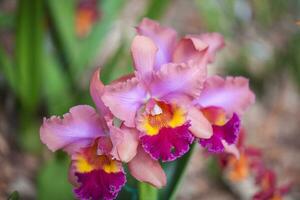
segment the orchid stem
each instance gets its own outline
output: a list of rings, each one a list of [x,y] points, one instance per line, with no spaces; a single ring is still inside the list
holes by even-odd
[[[158,197],[158,190],[154,187],[146,183],[140,182],[139,185],[139,200],[156,200]]]

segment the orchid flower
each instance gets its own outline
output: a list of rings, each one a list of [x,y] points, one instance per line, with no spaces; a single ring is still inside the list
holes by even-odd
[[[101,13],[97,8],[97,1],[95,0],[79,0],[78,5],[77,3],[76,14],[75,25],[76,35],[80,38],[82,38],[89,34],[90,30],[91,32],[92,27],[97,20],[101,17]]]
[[[255,100],[255,96],[249,88],[249,84],[247,79],[242,77],[227,77],[224,79],[218,76],[213,76],[206,79],[204,87],[199,97],[194,100],[194,104],[200,109],[213,126],[213,136],[208,139],[200,139],[199,142],[202,146],[208,149],[208,151],[217,153],[225,151],[232,153],[238,157],[239,157],[239,152],[235,145],[237,141],[240,127],[240,117],[245,111]]]
[[[227,169],[229,181],[230,180],[233,182],[238,182],[242,181],[246,179],[251,175],[251,171],[255,171],[256,168],[261,165],[262,158],[261,151],[255,148],[251,147],[245,146],[245,132],[243,128],[241,128],[237,143],[236,144],[239,153],[239,157],[235,156],[237,155],[232,155],[232,152],[226,152],[218,155],[218,159],[222,169],[228,168]]]
[[[228,176],[230,180],[234,182],[238,182],[244,180],[250,176],[252,171],[256,171],[255,170],[259,164],[260,165],[262,161],[261,155],[260,151],[254,148],[246,147],[247,148],[243,148],[239,149],[240,154],[239,159],[235,156],[230,155],[227,159],[227,163],[229,170],[228,169],[229,173]]]
[[[55,151],[61,149],[65,150],[71,157],[72,161],[70,168],[70,180],[75,186],[74,192],[77,198],[84,199],[114,199],[126,181],[125,174],[121,162],[113,159],[110,153],[112,149],[112,144],[108,134],[106,132],[105,127],[101,126],[103,120],[92,107],[85,105],[79,105],[70,109],[69,113],[65,114],[62,119],[58,117],[54,116],[49,119],[44,119],[44,122],[40,130],[40,135],[42,142],[46,144],[50,150]]]
[[[90,92],[97,109],[84,105],[75,106],[61,118],[55,116],[45,120],[40,130],[41,141],[46,144],[50,150],[55,151],[61,148],[71,156],[70,181],[75,187],[74,191],[76,196],[81,199],[114,199],[126,182],[126,178],[122,163],[128,163],[128,168],[131,175],[140,181],[149,183],[160,189],[166,184],[166,176],[158,161],[172,161],[188,152],[190,145],[196,138],[200,144],[212,152],[230,152],[238,156],[238,150],[235,145],[237,141],[240,128],[240,117],[244,111],[254,100],[254,94],[249,90],[248,80],[240,77],[223,79],[217,76],[207,78],[207,65],[213,62],[216,52],[224,46],[223,37],[216,33],[197,35],[188,35],[178,40],[177,34],[173,29],[164,27],[149,19],[144,19],[137,28],[137,34],[132,43],[131,50],[135,70],[134,74],[130,74],[122,77],[108,85],[103,85],[100,79],[100,70],[96,71],[91,79]]]
[[[291,188],[292,184],[290,183],[279,186],[278,185],[276,174],[271,170],[266,167],[263,159],[261,150],[253,147],[245,146],[245,132],[242,128],[236,145],[239,150],[240,154],[239,158],[231,154],[226,153],[218,154],[218,158],[221,168],[228,176],[229,180],[233,182],[238,183],[247,179],[250,180],[253,185],[258,190],[253,195],[253,200],[281,200],[288,193]]]
[[[213,60],[215,52],[223,46],[223,40],[221,36],[215,33],[196,36],[188,35],[177,42],[177,34],[173,29],[162,27],[157,23],[145,18],[137,28],[138,35],[134,38],[131,48],[135,70],[134,74],[121,78],[122,82],[115,83],[105,86],[104,92],[98,95],[98,99],[102,100],[102,104],[108,107],[112,114],[117,118],[123,121],[126,126],[136,128],[139,132],[139,139],[143,148],[154,160],[171,161],[185,154],[188,150],[195,137],[200,138],[211,138],[213,131],[211,125],[201,112],[192,105],[192,100],[200,96],[206,77],[206,65]]]
[[[253,198],[253,200],[280,200],[284,199],[284,196],[289,192],[291,188],[291,184],[287,184],[280,186],[278,186],[276,174],[275,175],[274,171],[268,169],[264,169],[258,176],[256,180],[257,184],[260,188],[260,191],[255,194]]]
[[[115,199],[118,193],[124,185],[126,181],[125,173],[121,162],[128,162],[129,170],[134,177],[141,181],[147,182],[159,188],[166,184],[166,176],[158,162],[153,160],[146,154],[142,148],[138,148],[137,133],[135,129],[129,128],[122,125],[119,127],[114,124],[109,113],[105,107],[101,107],[98,100],[94,95],[95,91],[101,92],[101,85],[91,84],[91,94],[98,108],[99,114],[91,106],[85,105],[81,105],[73,107],[62,118],[54,116],[48,119],[44,119],[43,124],[40,129],[40,136],[43,143],[47,145],[50,150],[54,151],[62,149],[68,153],[71,157],[72,162],[70,168],[69,176],[71,183],[75,186],[74,193],[80,199]],[[99,78],[99,73],[96,72],[92,78],[92,82]],[[120,139],[126,136],[126,140]]]

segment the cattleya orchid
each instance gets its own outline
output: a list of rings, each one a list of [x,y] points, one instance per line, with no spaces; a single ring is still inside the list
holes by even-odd
[[[145,19],[136,27],[137,35],[133,40],[131,48],[135,72],[117,79],[107,86],[100,81],[100,70],[96,71],[91,79],[90,92],[98,111],[87,105],[81,105],[71,108],[69,113],[65,114],[62,118],[55,116],[45,120],[40,130],[41,139],[53,152],[61,148],[70,155],[72,160],[69,174],[71,183],[75,186],[74,192],[79,199],[114,199],[126,181],[125,173],[121,163],[128,163],[128,168],[131,175],[141,182],[147,182],[159,188],[166,185],[166,176],[158,161],[168,162],[174,160],[188,152],[191,144],[196,140],[211,152],[219,153],[225,151],[240,156],[236,145],[240,128],[240,118],[247,107],[254,102],[254,94],[250,91],[247,79],[240,77],[229,77],[225,79],[218,76],[207,77],[207,65],[213,62],[216,52],[224,46],[223,37],[216,33],[196,35],[188,35],[178,40],[177,34],[173,29],[164,27],[149,19]]]
[[[70,109],[70,111],[61,118],[54,116],[48,119],[44,119],[44,122],[40,129],[40,135],[42,142],[46,144],[50,150],[55,151],[61,149],[65,151],[71,156],[72,162],[69,171],[69,178],[71,183],[76,187],[74,191],[76,195],[79,199],[114,199],[126,182],[125,172],[122,166],[122,162],[128,162],[129,170],[134,177],[141,181],[147,182],[159,188],[166,184],[166,176],[158,162],[151,159],[138,145],[137,140],[132,138],[138,137],[136,130],[122,126],[118,127],[113,123],[110,112],[105,114],[106,120],[102,114],[98,114],[95,109],[87,105],[79,105]],[[100,88],[94,88],[91,84],[91,94],[97,105],[98,99],[94,96],[94,92]],[[100,106],[98,109],[99,113],[105,113],[106,110]],[[91,82],[100,78],[96,72]],[[122,140],[125,136],[126,140]]]
[[[291,184],[287,184],[280,186],[278,186],[277,179],[276,175],[273,170],[267,169],[265,169],[257,176],[256,181],[257,184],[261,189],[254,195],[253,200],[280,200],[284,199],[284,196],[289,192],[291,188]]]
[[[262,153],[259,149],[252,147],[247,146],[245,143],[245,132],[243,128],[237,143],[237,147],[240,153],[239,158],[231,154],[226,153],[218,155],[219,161],[221,167],[228,175],[229,180],[235,183],[239,183],[247,179],[249,180],[253,180],[253,187],[257,188],[256,193],[252,195],[253,200],[282,200],[291,188],[291,183],[283,184],[285,185],[278,186],[277,178],[274,171],[266,167],[262,157]]]
[[[62,119],[55,116],[45,120],[40,130],[41,141],[46,144],[50,150],[55,151],[59,149],[63,149],[71,156],[72,160],[69,176],[70,176],[70,181],[77,187],[74,191],[77,197],[81,199],[113,199],[121,189],[126,180],[124,171],[121,162],[117,160],[113,160],[111,155],[112,143],[105,126],[102,118],[92,107],[85,105],[81,105],[71,108],[69,113],[65,114]]]
[[[227,111],[223,117],[231,116],[234,111],[239,112],[244,109],[253,102],[254,96],[248,87],[248,81],[243,78],[234,78],[224,81],[219,77],[212,77],[207,79],[207,64],[213,61],[216,51],[224,46],[223,37],[217,33],[197,35],[187,35],[178,41],[176,32],[170,28],[161,27],[158,23],[145,18],[137,28],[137,35],[133,41],[131,49],[136,73],[123,78],[124,81],[106,86],[100,97],[105,105],[109,108],[113,115],[124,122],[126,126],[137,128],[141,144],[145,151],[155,160],[172,161],[186,153],[195,138],[199,138],[200,143],[205,146],[209,146],[217,152],[235,143],[239,130],[239,119],[236,114],[222,127],[212,125],[202,112],[200,108],[215,105]],[[216,85],[212,85],[214,81],[218,81]],[[210,97],[212,102],[208,103]],[[238,104],[233,107],[234,102]]]
[[[242,77],[228,77],[224,79],[218,76],[214,76],[207,78],[200,96],[194,100],[194,104],[198,107],[210,122],[213,128],[213,136],[208,139],[200,139],[199,142],[202,146],[207,148],[211,152],[215,152],[219,153],[225,151],[232,153],[238,158],[239,154],[238,149],[234,146],[237,141],[240,128],[240,117],[245,111],[254,101],[255,97],[249,88],[248,80]]]

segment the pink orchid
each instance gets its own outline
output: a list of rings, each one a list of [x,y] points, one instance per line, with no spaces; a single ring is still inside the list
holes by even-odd
[[[97,114],[95,110],[91,107],[86,105],[80,105],[71,108],[69,113],[65,114],[62,119],[54,116],[49,119],[44,119],[44,122],[40,130],[40,135],[42,142],[46,144],[50,150],[55,151],[59,149],[62,149],[69,153],[72,159],[72,163],[70,167],[70,179],[76,187],[74,191],[77,197],[81,199],[114,199],[126,181],[125,174],[121,162],[113,159],[111,154],[112,144],[106,129],[106,127],[100,126],[103,124],[101,116]]]
[[[130,172],[137,180],[149,183],[159,188],[166,184],[166,176],[158,161],[172,161],[188,152],[190,145],[196,138],[200,144],[212,152],[232,152],[238,156],[238,150],[234,147],[238,137],[240,126],[239,118],[242,113],[254,100],[254,95],[250,90],[246,79],[240,77],[223,79],[216,76],[207,78],[207,64],[212,62],[217,51],[224,46],[223,37],[216,33],[197,35],[188,35],[177,41],[177,34],[173,29],[162,27],[158,23],[145,18],[137,28],[138,35],[134,38],[131,49],[135,70],[134,74],[126,75],[108,85],[103,85],[99,78],[100,70],[96,71],[91,79],[90,92],[98,110],[86,105],[74,106],[63,118],[55,117],[45,119],[40,131],[41,140],[53,151],[63,149],[72,157],[72,163],[70,169],[70,180],[76,187],[74,191],[77,197],[83,199],[114,199],[127,180],[122,166],[122,162],[128,163],[128,168]]]
[[[213,76],[208,78],[204,84],[204,87],[199,97],[194,100],[194,105],[200,109],[213,126],[213,136],[208,139],[200,139],[199,142],[202,146],[208,149],[208,151],[217,153],[225,151],[232,153],[238,157],[239,157],[238,149],[236,148],[235,144],[238,138],[240,126],[240,122],[239,118],[245,111],[255,100],[255,96],[251,90],[250,91],[248,80],[242,77],[228,77],[224,79],[218,76]]]
[[[128,162],[129,170],[134,177],[141,181],[147,182],[159,188],[166,184],[166,176],[159,163],[153,160],[145,153],[143,149],[138,148],[137,133],[136,129],[128,128],[122,125],[118,128],[112,121],[111,115],[94,94],[102,91],[102,86],[98,84],[91,84],[91,94],[100,113],[99,115],[94,108],[86,105],[81,105],[71,108],[70,111],[61,118],[54,116],[49,119],[45,119],[40,131],[40,135],[42,142],[46,144],[50,150],[54,151],[62,149],[68,153],[72,159],[72,163],[70,167],[70,179],[74,186],[76,187],[74,191],[77,197],[81,199],[114,199],[125,184],[126,180],[125,173],[122,166],[122,162]],[[99,74],[97,70],[92,79],[92,83],[99,78]],[[107,123],[102,115],[105,114]]]
[[[137,28],[138,35],[134,39],[131,48],[135,70],[135,74],[120,79],[124,80],[104,87],[103,93],[99,93],[97,98],[103,100],[100,104],[108,107],[113,115],[124,122],[126,126],[138,129],[141,144],[145,151],[155,160],[172,161],[186,153],[189,149],[189,145],[194,141],[194,137],[201,138],[210,138],[213,130],[211,125],[201,112],[201,111],[192,106],[192,100],[199,96],[206,78],[206,65],[213,60],[215,52],[223,46],[223,38],[218,34],[206,34],[198,36],[186,36],[177,42],[177,34],[173,29],[161,27],[158,23],[145,18]]]
[[[263,168],[257,175],[256,180],[256,185],[261,189],[253,196],[253,200],[282,200],[288,193],[290,191],[292,187],[292,183],[289,183],[282,185],[279,186],[275,172],[272,170]]]
[[[250,178],[248,177],[253,177],[255,181],[253,183],[257,189],[257,190],[251,199],[256,200],[280,200],[284,198],[291,189],[293,185],[291,181],[282,185],[278,184],[277,176],[273,170],[266,167],[266,165],[263,160],[263,155],[260,149],[248,146],[245,144],[245,140],[246,134],[243,128],[238,139],[237,147],[239,148],[241,155],[239,159],[238,159],[230,154],[223,153],[218,155],[218,158],[221,169],[228,174],[229,179],[233,182],[239,183],[239,182]]]

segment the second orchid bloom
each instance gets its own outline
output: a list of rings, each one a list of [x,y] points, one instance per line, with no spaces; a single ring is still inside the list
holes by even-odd
[[[224,79],[218,76],[207,76],[207,70],[208,64],[213,62],[216,52],[224,46],[223,36],[215,33],[196,35],[188,35],[180,39],[173,29],[160,26],[157,22],[145,18],[136,29],[138,34],[133,40],[131,48],[135,72],[122,77],[108,85],[103,85],[99,78],[100,70],[96,71],[91,79],[90,91],[98,112],[90,106],[82,105],[71,108],[69,113],[60,118],[56,117],[45,119],[40,131],[41,139],[52,151],[63,149],[70,154],[72,161],[70,169],[70,181],[74,184],[76,196],[81,199],[114,199],[126,181],[125,173],[121,163],[128,163],[129,172],[138,180],[149,183],[159,188],[166,185],[166,176],[159,163],[173,161],[188,152],[191,144],[196,141],[211,152],[220,152],[227,151],[239,157],[238,149],[234,146],[238,137],[240,126],[240,117],[249,105],[253,103],[255,98],[248,85],[248,80],[242,77],[228,77]]]

